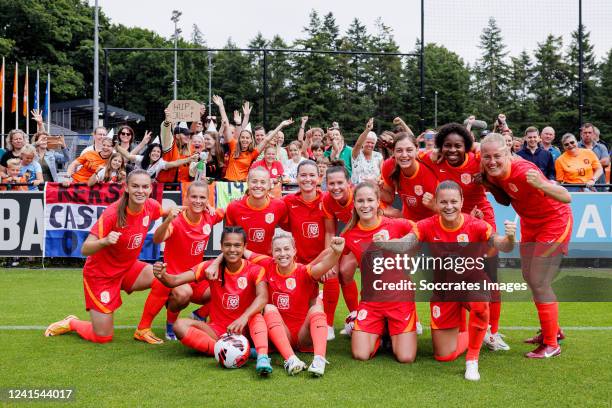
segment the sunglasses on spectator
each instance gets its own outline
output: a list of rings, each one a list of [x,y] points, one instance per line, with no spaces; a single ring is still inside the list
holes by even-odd
[[[123,135],[130,135],[133,133],[129,132],[122,131],[118,134]]]
[[[570,141],[569,141],[563,144],[564,147],[569,147],[567,146],[575,145],[576,143],[576,141],[574,140]]]

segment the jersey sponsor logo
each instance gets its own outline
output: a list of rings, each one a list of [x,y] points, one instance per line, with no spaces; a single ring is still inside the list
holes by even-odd
[[[413,196],[405,196],[405,201],[407,206],[412,207],[413,207],[417,206],[418,200],[417,202],[417,198]]]
[[[147,214],[144,218],[143,216],[142,224],[144,227],[148,227],[149,223],[149,219],[150,219],[148,215]]]
[[[515,184],[511,183],[509,183],[508,186],[511,191],[516,193],[517,191],[518,193],[518,188]]]
[[[205,247],[205,241],[194,241],[192,244],[191,251],[191,255],[198,255],[202,253],[204,251]]]
[[[202,230],[204,235],[210,235],[211,231],[211,227],[210,224],[205,224]]]
[[[423,195],[423,187],[420,185],[415,185],[414,187],[414,191],[417,196],[419,196]]]
[[[143,241],[143,236],[142,232],[137,234],[133,235],[129,239],[127,248],[130,249],[134,249],[138,248],[142,245]]]
[[[245,277],[239,277],[237,280],[237,286],[241,289],[243,290],[244,289],[247,287],[247,278]]]
[[[292,290],[296,288],[296,282],[295,278],[289,278],[285,280],[285,286],[288,288],[286,289]]]
[[[108,304],[110,301],[110,293],[107,291],[102,291],[100,294],[100,301],[105,304]]]
[[[272,298],[273,302],[279,310],[288,310],[290,307],[290,298],[288,294],[284,293],[274,292]]]
[[[366,309],[362,309],[358,311],[357,319],[361,321],[367,318],[368,311]]]
[[[261,228],[250,228],[249,231],[249,240],[253,242],[263,242],[265,238],[265,230]]]
[[[302,224],[302,228],[303,236],[307,238],[315,238],[319,237],[319,227],[318,223],[312,222],[305,222]]]
[[[223,308],[230,310],[233,310],[238,309],[240,303],[240,299],[239,295],[238,295],[226,293],[223,295],[222,302]]]
[[[461,173],[461,182],[464,184],[468,184],[472,181],[472,177],[471,174],[467,173],[463,173],[462,175]]]
[[[436,305],[437,306],[433,306],[432,311],[432,316],[437,319],[438,318],[439,318],[441,314],[440,307]]]
[[[274,213],[267,213],[265,216],[265,222],[269,224],[273,223],[274,221]]]

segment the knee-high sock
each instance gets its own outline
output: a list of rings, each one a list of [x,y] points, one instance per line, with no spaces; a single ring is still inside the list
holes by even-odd
[[[264,314],[264,319],[267,326],[269,338],[285,360],[294,355],[295,354],[292,348],[284,326],[283,320],[279,312],[275,310]]]
[[[496,334],[499,329],[499,323],[501,312],[501,302],[499,301],[489,302],[489,324],[491,327],[491,333]]]
[[[192,348],[205,354],[209,356],[214,356],[214,352],[215,340],[204,331],[192,326],[187,329],[185,336],[181,339],[181,343],[188,347]]]
[[[355,279],[349,283],[341,285],[342,291],[343,296],[346,304],[349,311],[350,312],[357,310],[358,305],[359,301],[359,293],[357,285]]]
[[[261,314],[257,313],[249,319],[248,324],[250,334],[255,347],[258,354],[268,354],[268,344],[267,327],[264,318]]]
[[[466,360],[478,360],[479,354],[489,321],[489,309],[488,302],[474,302],[470,304],[470,316],[468,328],[469,338],[468,343],[468,347],[466,355]]]
[[[80,337],[88,341],[96,343],[106,343],[111,341],[114,335],[104,336],[99,336],[94,333],[92,323],[88,321],[84,321],[76,319],[70,320],[70,329],[77,332]]]
[[[166,322],[172,324],[174,324],[178,318],[180,311],[178,312],[174,312],[168,309],[166,311]]]
[[[544,344],[555,347],[558,347],[557,334],[559,329],[558,322],[558,302],[544,303],[535,302],[541,326]]]
[[[437,361],[444,362],[452,361],[459,357],[459,356],[465,352],[468,347],[469,338],[469,334],[466,330],[458,333],[456,346],[456,350],[452,353],[446,356],[442,356],[434,355],[434,357]]]
[[[339,280],[336,278],[334,279],[330,279],[325,281],[323,287],[323,301],[324,311],[326,315],[327,319],[327,323],[329,326],[333,326],[335,313],[338,302],[340,290]]]
[[[460,323],[459,332],[466,332],[467,330],[466,308],[461,308],[460,313],[461,320]]]
[[[310,332],[313,344],[314,354],[319,355],[325,357],[326,353],[327,337],[327,320],[324,312],[315,312],[311,314],[309,326],[310,326]]]
[[[150,328],[154,319],[166,303],[171,289],[166,287],[158,279],[153,279],[150,291],[145,303],[141,319],[138,325],[138,329]]]

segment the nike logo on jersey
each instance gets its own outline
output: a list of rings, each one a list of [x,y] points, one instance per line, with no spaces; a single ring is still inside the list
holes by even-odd
[[[433,241],[440,241],[441,239],[437,237],[432,238],[435,240]]]
[[[358,239],[354,240],[354,243],[357,243],[361,241],[361,239]]]
[[[298,208],[298,206],[296,205],[291,205],[292,210],[293,209]]]
[[[251,217],[246,217],[242,216],[241,219],[242,220],[246,220],[250,218]]]

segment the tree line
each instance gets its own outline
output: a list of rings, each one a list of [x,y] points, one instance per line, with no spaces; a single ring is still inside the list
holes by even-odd
[[[442,45],[429,43],[425,47],[425,87],[426,99],[425,124],[431,128],[434,123],[434,92],[438,91],[437,124],[461,120],[472,114],[490,123],[503,111],[516,135],[530,125],[555,127],[558,134],[577,131],[578,118],[578,34],[574,31],[566,44],[562,38],[550,35],[539,42],[536,49],[511,56],[506,50],[502,33],[492,17],[480,36],[481,57],[475,61],[466,61]],[[339,122],[350,141],[358,135],[369,117],[375,116],[377,131],[390,128],[393,117],[400,115],[416,127],[419,117],[419,62],[417,57],[316,54],[293,54],[270,52],[268,56],[268,117],[271,125],[289,117],[310,116],[312,124],[327,128],[333,120]],[[91,97],[93,86],[93,9],[85,1],[73,0],[0,0],[0,55],[52,75],[54,101]],[[173,54],[137,51],[109,53],[109,103],[145,115],[147,122],[138,126],[155,129],[162,118],[163,110],[172,98]],[[289,43],[277,35],[268,40],[259,34],[247,44],[247,48],[258,48],[400,52],[391,28],[377,19],[374,32],[369,32],[361,21],[355,18],[343,34],[332,13],[322,15],[313,9],[304,28],[302,38]],[[212,52],[212,93],[222,95],[229,109],[238,108],[244,99],[254,103],[253,122],[261,123],[263,114],[263,53]],[[606,140],[612,131],[612,50],[600,61],[596,60],[587,29],[583,27],[584,71],[584,120],[596,123]],[[100,12],[100,47],[142,47],[173,48],[173,41],[147,29],[113,23]],[[179,98],[208,102],[208,52],[183,52],[178,57]],[[206,40],[199,27],[194,24],[190,34],[179,39],[178,46],[182,48],[207,48]],[[239,47],[229,38],[223,49],[235,49]],[[418,53],[420,46],[417,40],[410,53]],[[10,79],[10,63],[6,75]]]

